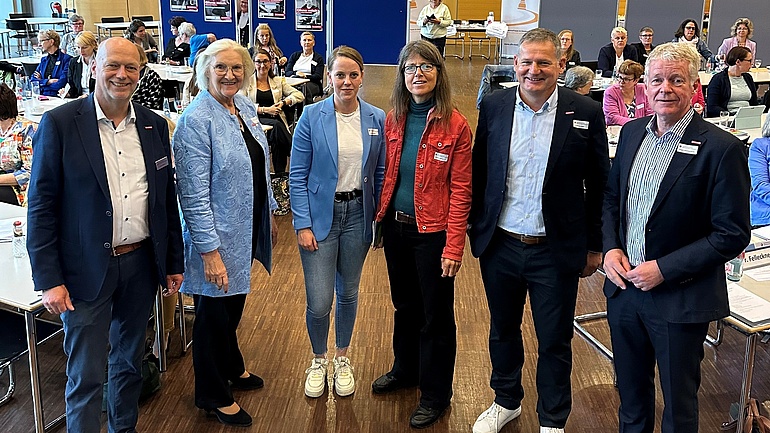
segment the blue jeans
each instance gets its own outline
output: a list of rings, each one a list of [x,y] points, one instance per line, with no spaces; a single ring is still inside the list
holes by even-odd
[[[109,361],[108,376],[108,429],[109,433],[122,432],[134,432],[138,417],[138,402],[142,385],[142,362],[147,324],[158,288],[158,282],[152,249],[148,244],[135,251],[110,259],[106,277],[97,298],[92,301],[72,300],[75,309],[61,314],[65,334],[63,346],[67,359],[67,382],[65,391],[67,431],[74,433],[99,433],[100,423],[105,364]]]
[[[330,314],[335,291],[337,296],[335,315],[336,319],[336,348],[341,349],[349,346],[356,317],[359,285],[364,261],[369,249],[369,243],[363,238],[364,224],[363,202],[361,198],[348,201],[335,202],[331,229],[326,239],[318,242],[318,249],[312,252],[299,248],[300,256],[303,267],[307,299],[306,322],[313,352],[316,356],[327,353],[327,344],[330,322]]]

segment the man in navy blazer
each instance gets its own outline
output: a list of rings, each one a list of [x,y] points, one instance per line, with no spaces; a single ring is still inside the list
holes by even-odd
[[[579,277],[591,275],[601,263],[601,206],[609,165],[608,145],[602,108],[597,102],[556,85],[557,78],[564,65],[559,40],[551,30],[535,29],[524,34],[514,66],[519,83],[518,89],[495,91],[482,100],[473,155],[473,193],[469,233],[473,255],[478,256],[491,316],[489,344],[492,369],[491,385],[496,395],[493,405],[478,418],[473,428],[474,433],[497,433],[507,422],[520,415],[524,393],[521,381],[524,358],[521,325],[525,301],[529,294],[539,347],[537,377],[538,400],[537,409],[542,432],[562,432],[571,408],[571,351],[572,325]]]
[[[597,69],[602,70],[602,77],[613,77],[616,68],[622,61],[618,63],[618,54],[622,53],[622,60],[632,60],[641,63],[636,48],[627,44],[628,36],[626,29],[622,27],[614,27],[611,33],[611,42],[600,49],[598,56]]]
[[[732,135],[703,120],[690,107],[691,98],[698,85],[699,53],[684,44],[668,43],[656,47],[648,57],[646,68],[647,97],[655,115],[628,122],[623,128],[606,190],[603,214],[604,269],[607,276],[604,287],[607,303],[618,389],[620,396],[619,431],[627,433],[653,433],[655,419],[655,366],[657,362],[664,399],[661,433],[698,433],[697,393],[700,383],[700,364],[704,355],[703,343],[710,322],[727,316],[729,311],[723,263],[738,255],[750,240],[749,198],[750,184],[747,162],[742,143]]]
[[[68,379],[65,394],[68,432],[99,432],[104,371],[108,361],[108,426],[110,431],[135,431],[142,380],[141,369],[146,327],[159,284],[165,286],[168,297],[176,292],[183,279],[183,252],[181,228],[177,208],[166,121],[143,107],[131,103],[130,99],[139,79],[139,56],[133,44],[122,38],[112,38],[101,44],[94,67],[95,91],[90,97],[73,101],[44,115],[33,142],[35,153],[28,197],[28,246],[35,289],[42,292],[43,303],[50,313],[59,314],[64,324]]]

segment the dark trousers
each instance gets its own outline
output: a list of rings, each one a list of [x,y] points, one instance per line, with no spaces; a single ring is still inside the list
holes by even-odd
[[[103,394],[104,368],[108,362],[108,392],[107,407],[109,432],[134,432],[139,414],[138,402],[142,385],[142,359],[144,355],[146,328],[158,288],[158,281],[152,250],[148,241],[146,246],[120,256],[110,258],[105,280],[96,299],[90,302],[72,298],[74,309],[61,314],[65,334],[63,346],[67,359],[67,382],[65,391],[67,431],[74,433],[99,433],[101,428],[100,421]]]
[[[195,375],[195,405],[201,409],[208,410],[231,405],[234,401],[229,381],[238,378],[245,370],[245,364],[239,348],[236,333],[245,305],[246,294],[229,296],[213,297],[198,295],[193,295],[195,306],[195,319],[193,329],[193,363]]]
[[[421,391],[420,405],[440,410],[449,405],[452,394],[452,385],[456,352],[456,329],[454,313],[454,278],[441,277],[441,256],[446,243],[446,232],[419,233],[416,226],[397,222],[390,215],[383,223],[383,240],[393,303],[395,308],[393,340],[394,362],[391,374],[406,381],[418,383]]]
[[[424,40],[428,41],[435,45],[443,57],[445,48],[446,41],[446,37],[443,37],[431,39],[421,35],[421,39]]]
[[[292,139],[291,135],[280,117],[264,116],[259,116],[260,122],[265,125],[269,125],[274,128],[266,132],[272,160],[274,173],[285,173],[288,159],[290,155]]]
[[[536,383],[538,394],[537,410],[541,426],[563,428],[571,409],[571,388],[570,377],[572,365],[571,340],[573,335],[572,324],[576,300],[578,276],[577,271],[564,269],[553,261],[551,249],[548,244],[527,245],[508,236],[498,229],[493,236],[490,244],[480,258],[480,269],[487,297],[491,318],[489,348],[493,369],[490,384],[496,394],[495,402],[509,410],[519,407],[524,396],[524,390],[521,383],[524,352],[521,329],[522,317],[528,293],[538,344],[538,353]]]
[[[664,407],[661,429],[662,433],[698,433],[698,404],[697,395],[701,378],[701,362],[704,356],[703,344],[708,328],[708,323],[672,323],[665,320],[657,309],[651,292],[644,292],[632,286],[607,300],[608,315],[617,381],[621,402],[619,410],[619,431],[626,433],[653,433],[655,420],[655,387],[654,380],[656,360],[664,399]]]

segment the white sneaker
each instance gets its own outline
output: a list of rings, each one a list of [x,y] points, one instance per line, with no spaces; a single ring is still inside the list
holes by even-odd
[[[505,408],[493,402],[493,404],[478,417],[473,427],[473,433],[498,433],[507,423],[516,418],[521,414],[521,406],[520,406],[513,410]]]
[[[563,433],[565,432],[564,428],[549,427],[545,427],[541,426],[540,429],[540,433]]]
[[[328,360],[324,358],[313,358],[310,367],[305,371],[307,375],[305,383],[305,395],[314,398],[320,397],[323,393],[326,385],[326,379]]]
[[[334,384],[335,392],[340,396],[344,397],[353,394],[355,390],[355,380],[353,374],[353,369],[348,358],[341,356],[334,358]]]

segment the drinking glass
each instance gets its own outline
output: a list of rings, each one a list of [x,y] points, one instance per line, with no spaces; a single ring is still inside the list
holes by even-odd
[[[180,99],[175,99],[174,102],[175,108],[178,115],[181,115],[183,113],[185,106],[184,108],[183,101]]]
[[[760,67],[762,64],[762,60],[760,59],[756,59],[755,58],[754,63],[755,68],[760,68]]]
[[[597,79],[601,79],[603,71],[600,69],[596,69],[595,72],[595,76]]]
[[[720,111],[719,116],[719,124],[725,127],[729,127],[729,111]]]

